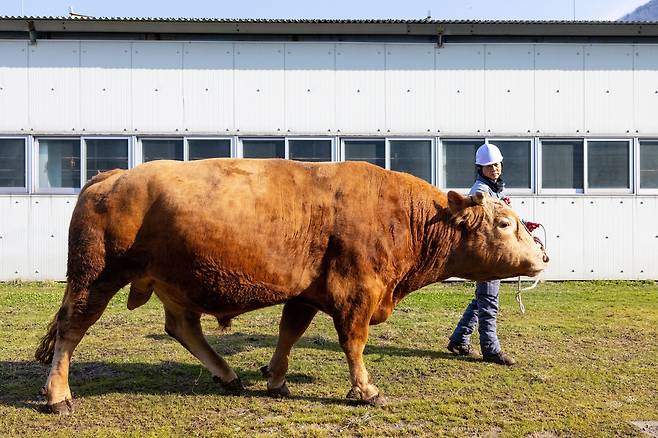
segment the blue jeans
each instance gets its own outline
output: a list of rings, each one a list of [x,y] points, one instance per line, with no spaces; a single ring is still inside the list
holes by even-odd
[[[480,343],[482,354],[490,355],[499,353],[501,349],[496,332],[497,327],[496,322],[498,307],[500,280],[481,282],[476,283],[475,299],[468,305],[462,317],[450,338],[450,342],[458,344],[468,344],[472,334],[477,324],[480,338]]]

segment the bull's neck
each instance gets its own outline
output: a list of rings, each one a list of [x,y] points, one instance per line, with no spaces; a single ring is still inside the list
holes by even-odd
[[[414,247],[415,263],[398,287],[399,299],[411,292],[425,286],[445,279],[452,276],[448,269],[450,256],[460,240],[460,231],[450,224],[450,214],[448,209],[446,196],[439,191],[428,196],[412,200],[413,205],[410,210],[415,217],[410,218]]]

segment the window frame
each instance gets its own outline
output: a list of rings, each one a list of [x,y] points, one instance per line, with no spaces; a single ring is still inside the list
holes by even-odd
[[[388,158],[390,155],[389,145],[386,137],[340,137],[340,157],[339,161],[342,162],[348,161],[345,158],[345,141],[365,142],[380,141],[384,141],[384,150],[385,154],[384,161],[385,166],[384,169],[389,170],[386,166],[390,166],[390,159]]]
[[[446,183],[446,175],[443,171],[444,165],[444,158],[443,153],[445,145],[444,142],[467,142],[480,141],[484,143],[486,139],[482,137],[440,137],[438,142],[437,161],[438,184],[438,186],[441,190],[448,191],[465,192],[469,191],[471,187],[448,187]]]
[[[290,150],[289,141],[292,140],[326,141],[331,141],[331,162],[338,162],[338,152],[336,146],[336,137],[324,136],[285,136],[285,158],[290,160]]]
[[[36,194],[79,194],[86,181],[85,177],[86,165],[86,154],[83,147],[82,136],[34,136],[33,138],[31,150],[33,155],[32,166],[32,189],[31,193]],[[39,146],[41,140],[77,140],[80,147],[80,187],[66,188],[40,188],[39,183]]]
[[[538,137],[536,166],[537,168],[536,176],[537,186],[537,195],[543,195],[547,194],[554,195],[582,195],[586,194],[587,176],[586,170],[587,166],[586,156],[587,152],[586,138],[582,137]],[[543,188],[543,155],[544,141],[581,141],[583,146],[583,188],[579,189],[571,188],[572,189],[562,188]]]
[[[505,194],[514,195],[531,195],[536,193],[536,176],[537,172],[536,169],[537,165],[536,154],[536,137],[486,137],[485,140],[487,143],[491,143],[495,145],[497,141],[526,141],[530,143],[530,188],[518,188],[506,187],[504,191]],[[503,181],[504,179],[505,171],[504,158],[503,161]]]
[[[390,143],[397,141],[430,141],[430,176],[431,180],[429,183],[434,186],[437,186],[437,158],[436,137],[387,137],[385,145],[385,164],[387,170],[391,170],[391,150]]]
[[[496,144],[497,141],[524,141],[530,143],[530,188],[516,188],[506,187],[504,193],[512,195],[521,195],[525,196],[537,193],[537,141],[536,137],[529,137],[523,136],[521,137],[441,137],[438,139],[437,156],[436,162],[438,177],[437,175],[438,187],[445,191],[451,190],[459,192],[469,191],[471,187],[447,187],[446,182],[446,176],[443,171],[444,165],[443,151],[445,142],[466,142],[481,141],[482,144],[487,143]],[[503,180],[504,178],[504,166],[503,168]]]
[[[31,185],[31,159],[30,148],[31,142],[30,137],[22,136],[0,135],[0,140],[9,140],[22,139],[24,142],[24,153],[25,157],[24,168],[24,179],[25,183],[23,187],[0,187],[0,194],[25,194],[29,193]]]
[[[133,137],[129,136],[95,136],[84,136],[80,137],[81,143],[81,158],[84,154],[84,162],[81,164],[81,168],[84,173],[82,177],[82,187],[89,180],[86,179],[87,169],[87,160],[88,156],[87,151],[87,140],[126,140],[127,146],[128,170],[135,167],[134,162],[134,158],[133,154],[131,150],[132,149]]]
[[[584,195],[597,195],[602,194],[609,195],[632,194],[634,193],[634,182],[635,178],[634,171],[634,155],[633,138],[618,138],[584,138],[584,158],[583,163],[584,167],[583,171],[584,181]],[[626,142],[628,146],[629,170],[628,188],[590,188],[588,181],[588,166],[589,162],[588,149],[589,142]]]
[[[643,141],[652,142],[658,142],[658,138],[641,138],[635,137],[633,140],[633,144],[635,160],[634,166],[635,182],[635,190],[638,195],[658,195],[658,188],[642,188],[641,183],[641,159],[642,161],[641,152],[641,144]]]
[[[288,151],[286,137],[282,136],[268,136],[258,137],[250,136],[248,137],[239,137],[237,146],[236,151],[236,158],[245,159],[244,155],[243,142],[246,141],[267,141],[284,140],[284,155],[283,159],[287,159]],[[262,158],[245,158],[248,159],[264,159]],[[268,158],[271,159],[276,159],[274,158]]]
[[[143,150],[143,140],[180,140],[184,143],[182,144],[183,150],[183,155],[182,160],[174,160],[177,161],[187,161],[186,158],[185,137],[183,136],[176,137],[176,136],[141,136],[137,138],[137,145],[134,155],[133,153],[134,161],[134,167],[140,164],[144,164],[150,161],[144,161]],[[151,161],[157,161],[156,159]]]
[[[25,187],[0,187],[0,195],[9,194],[78,194],[86,182],[88,152],[87,147],[87,140],[123,140],[127,142],[128,150],[128,168],[131,169],[143,163],[143,140],[174,140],[183,142],[183,161],[189,161],[189,142],[195,140],[228,140],[230,144],[231,158],[243,158],[243,141],[262,141],[283,140],[285,148],[285,159],[290,159],[290,140],[329,141],[331,145],[331,162],[345,161],[345,142],[383,141],[385,148],[384,164],[386,169],[391,170],[391,141],[430,141],[431,184],[444,190],[466,191],[470,187],[446,187],[445,179],[443,151],[445,142],[478,142],[525,141],[530,142],[530,158],[531,162],[530,177],[531,189],[506,188],[506,192],[513,195],[633,195],[658,195],[658,188],[641,188],[641,142],[658,142],[658,137],[577,137],[573,136],[557,137],[460,137],[418,136],[344,136],[303,135],[281,136],[206,136],[202,135],[178,136],[91,135],[80,136],[64,135],[10,135],[0,135],[0,139],[21,139],[25,145]],[[65,140],[78,141],[80,148],[80,188],[39,188],[39,143],[46,140]],[[542,160],[545,143],[553,141],[572,141],[583,142],[583,189],[552,189],[543,187]],[[588,149],[591,143],[607,141],[614,142],[626,142],[628,146],[629,177],[628,188],[590,188],[588,181],[588,166],[589,158]]]
[[[189,141],[202,140],[229,140],[229,150],[230,152],[229,157],[224,158],[236,158],[236,152],[234,144],[234,136],[184,136],[183,139],[183,161],[189,161]]]

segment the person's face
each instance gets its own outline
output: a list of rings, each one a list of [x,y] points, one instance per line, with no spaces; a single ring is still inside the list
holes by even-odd
[[[502,162],[498,162],[500,163],[496,163],[485,166],[482,167],[482,172],[484,176],[494,181],[495,181],[499,178],[502,173]]]

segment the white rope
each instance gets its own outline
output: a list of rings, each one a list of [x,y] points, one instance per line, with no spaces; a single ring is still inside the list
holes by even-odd
[[[521,292],[533,289],[536,287],[541,279],[541,273],[535,279],[532,285],[522,288],[521,285],[521,276],[518,277],[517,287],[517,291],[515,297],[516,300],[519,305],[520,313],[524,315],[526,310],[522,300]],[[542,228],[544,235],[544,251],[547,247],[547,235],[546,230],[542,224],[537,224]],[[528,230],[531,235],[533,234]]]

